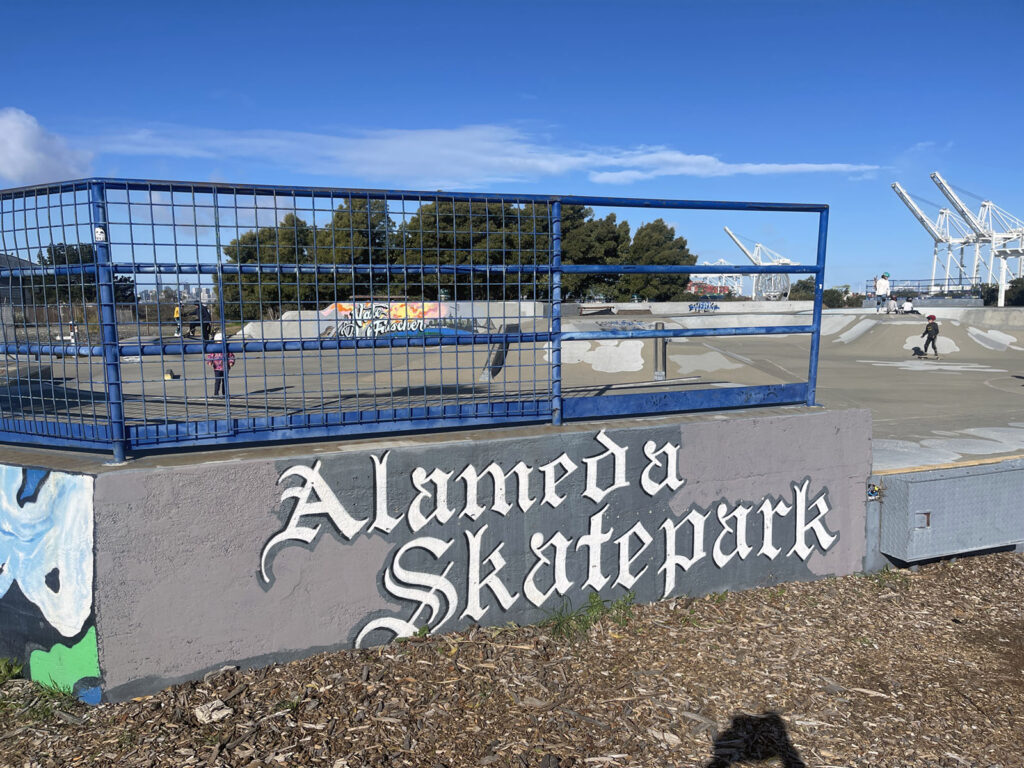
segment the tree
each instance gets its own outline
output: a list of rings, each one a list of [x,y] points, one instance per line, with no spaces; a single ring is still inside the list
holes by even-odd
[[[601,219],[595,219],[591,208],[580,206],[567,205],[562,207],[562,264],[585,265],[614,265],[622,263],[628,254],[630,242],[630,228],[627,222],[617,222],[614,212]],[[616,276],[607,274],[565,274],[562,279],[563,297],[585,299],[592,296],[610,293],[616,281]]]
[[[403,288],[406,296],[434,300],[443,294],[459,300],[494,300],[545,299],[548,294],[548,275],[543,269],[536,272],[498,271],[459,273],[444,272],[441,268],[448,265],[503,266],[535,266],[543,268],[549,264],[550,238],[550,221],[547,205],[531,204],[515,205],[499,202],[470,202],[438,201],[425,204],[398,229],[393,261],[407,265],[423,265],[423,273],[408,272]]]
[[[675,236],[675,230],[659,218],[638,228],[627,251],[629,263],[641,265],[692,265],[696,263],[696,256],[689,252],[685,238]],[[649,301],[666,301],[681,300],[687,292],[689,275],[657,274],[624,274],[619,276],[612,289],[612,300],[627,301],[634,295],[638,295]]]
[[[798,281],[791,287],[789,299],[794,301],[809,300],[814,300],[815,294],[815,277],[811,276]],[[830,288],[823,290],[822,301],[823,306],[829,308],[840,308],[848,305],[846,296],[849,286],[842,286],[838,288]]]
[[[31,277],[32,292],[37,303],[47,305],[52,303],[78,305],[97,302],[99,290],[95,269],[78,271],[63,271],[51,276]],[[70,244],[58,243],[47,246],[45,250],[38,253],[37,258],[40,265],[58,267],[75,267],[95,264],[96,255],[92,244]],[[124,275],[118,275],[113,277],[114,301],[120,305],[137,303],[134,278]]]
[[[815,277],[811,276],[800,280],[792,284],[789,295],[789,299],[793,301],[808,300],[813,300],[815,293]]]
[[[845,296],[841,290],[836,288],[828,288],[823,291],[823,297],[822,302],[824,307],[831,308],[839,308],[845,306]]]
[[[1005,306],[1024,306],[1024,278],[1015,278],[1008,283],[1004,298]],[[984,284],[981,288],[981,295],[985,306],[995,306],[998,301],[998,284]]]
[[[229,263],[265,265],[340,265],[335,273],[291,270],[230,273],[225,275],[223,290],[227,316],[240,319],[258,319],[267,313],[277,316],[286,311],[318,308],[334,301],[346,301],[373,294],[376,287],[385,284],[389,276],[356,270],[355,266],[388,263],[389,246],[393,247],[394,225],[388,217],[385,200],[351,199],[342,202],[333,213],[331,221],[321,228],[316,228],[293,214],[286,215],[278,225],[244,233],[223,249]]]

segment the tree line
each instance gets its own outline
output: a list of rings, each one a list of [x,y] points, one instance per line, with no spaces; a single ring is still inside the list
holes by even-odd
[[[99,288],[95,270],[56,272],[52,275],[28,273],[17,280],[11,279],[12,295],[20,293],[26,303],[34,302],[40,306],[65,304],[74,305],[90,304],[98,302]],[[59,243],[49,245],[37,253],[37,263],[42,266],[59,267],[82,267],[96,264],[96,254],[91,244],[70,244]],[[136,303],[136,288],[134,279],[126,275],[116,275],[113,282],[115,303],[121,305]]]
[[[414,214],[397,223],[389,214],[385,200],[352,199],[341,203],[324,226],[314,226],[295,214],[287,214],[278,224],[247,231],[222,248],[227,265],[312,265],[336,267],[331,272],[271,271],[225,273],[222,287],[227,316],[236,319],[259,319],[264,313],[323,307],[328,303],[390,296],[418,300],[550,300],[552,223],[549,205],[439,201],[422,204]],[[561,218],[562,264],[616,267],[623,265],[694,265],[696,261],[685,240],[660,218],[632,230],[612,212],[599,219],[588,206],[564,205]],[[668,301],[689,299],[687,275],[562,274],[563,300]],[[23,277],[20,285],[25,300],[42,304],[97,302],[98,288],[94,271]],[[37,264],[44,266],[94,265],[96,257],[92,244],[57,244],[38,251]],[[136,285],[132,276],[115,276],[115,299],[119,305],[136,302]],[[511,269],[454,273],[443,268],[451,265],[502,267]],[[359,268],[372,266],[410,267],[387,272]],[[175,300],[166,287],[160,299]]]
[[[286,215],[278,225],[248,231],[223,248],[228,264],[335,265],[333,272],[286,271],[224,275],[223,293],[229,317],[256,319],[264,307],[284,311],[322,306],[331,302],[389,296],[420,300],[548,300],[550,296],[551,223],[548,205],[440,201],[422,204],[413,215],[397,223],[389,216],[385,201],[355,199],[341,203],[324,226],[313,226],[294,214]],[[598,219],[590,207],[562,206],[561,245],[563,264],[616,266],[626,264],[668,265],[697,263],[683,238],[661,219],[640,226],[633,235],[628,222],[618,221],[614,213]],[[687,275],[563,274],[562,297],[567,300],[601,297],[611,301],[627,301],[635,296],[654,301],[680,300],[686,293]],[[514,268],[495,271],[443,271],[449,265]],[[372,266],[412,267],[406,271],[376,272],[358,268]],[[516,267],[535,267],[536,271],[520,270]]]

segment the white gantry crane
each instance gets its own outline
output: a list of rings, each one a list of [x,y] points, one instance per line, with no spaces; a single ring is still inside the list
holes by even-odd
[[[754,276],[752,296],[754,300],[761,300],[780,301],[788,299],[790,288],[790,282],[788,274],[760,274]],[[753,264],[758,266],[769,265],[795,265],[798,263],[787,258],[756,241],[751,252],[728,227],[724,227],[724,231],[734,242]]]
[[[971,286],[975,285],[979,280],[980,245],[971,230],[958,219],[954,217],[949,208],[940,208],[937,218],[934,222],[924,213],[905,189],[898,183],[892,183],[892,189],[934,240],[931,282],[932,290],[938,290],[936,279],[940,267],[944,273],[944,289],[949,290],[951,280],[960,284],[966,279]],[[964,247],[969,244],[974,244],[974,263],[971,271],[968,275],[964,259]],[[940,255],[940,248],[942,244],[946,246],[945,263]],[[959,246],[959,259],[953,256],[955,246]],[[991,266],[989,276],[991,280]]]
[[[691,274],[691,280],[705,283],[712,287],[727,289],[732,296],[739,296],[742,292],[742,284],[743,276],[739,274],[728,274],[716,273],[714,274]],[[724,259],[720,259],[715,262],[700,262],[704,266],[726,266],[731,263]]]
[[[994,268],[994,260],[999,258],[999,279],[998,307],[1004,306],[1008,276],[1012,271],[1008,263],[1010,259],[1016,259],[1016,277],[1024,277],[1024,221],[1000,208],[989,200],[982,200],[978,215],[971,212],[939,173],[935,172],[930,175],[932,179],[972,231],[974,241],[978,244],[987,244],[989,248],[989,268],[990,276]]]

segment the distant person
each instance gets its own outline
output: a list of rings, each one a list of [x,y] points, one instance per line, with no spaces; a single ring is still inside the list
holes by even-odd
[[[225,389],[225,377],[235,363],[235,358],[232,352],[228,352],[225,365],[225,358],[222,352],[213,352],[206,355],[206,362],[213,368],[215,377],[214,396],[219,396]]]
[[[194,337],[197,326],[201,326],[202,337],[205,342],[211,338],[212,324],[211,315],[208,308],[200,302],[196,302],[196,312],[195,317],[190,320],[190,326],[187,336]]]
[[[177,303],[174,308],[173,318],[174,318],[176,324],[176,328],[175,337],[181,337],[182,331],[182,327],[181,308],[180,303]]]
[[[888,303],[890,291],[889,272],[884,272],[881,277],[875,278],[876,313],[883,307],[885,307],[888,312]]]
[[[936,321],[936,315],[927,315],[927,323],[924,331],[920,336],[926,339],[923,351],[926,356],[930,344],[936,358],[938,358],[937,345],[936,341],[939,334],[939,327]]]
[[[908,296],[905,300],[903,304],[901,309],[902,313],[907,314],[920,314],[914,307],[912,298]]]
[[[889,297],[886,306],[886,314],[894,314],[898,313],[898,306],[895,297]]]

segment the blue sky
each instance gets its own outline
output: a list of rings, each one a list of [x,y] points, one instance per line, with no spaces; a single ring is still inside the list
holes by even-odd
[[[0,187],[93,175],[309,185],[829,203],[831,207],[827,283],[859,286],[885,268],[896,278],[926,278],[931,270],[931,239],[889,188],[893,180],[932,202],[944,200],[927,175],[932,171],[1024,218],[1022,127],[1024,123],[1024,59],[1019,52],[1024,2],[883,2],[624,2],[580,1],[328,3],[44,3],[7,0],[3,14],[5,75],[0,83]],[[666,213],[701,261],[743,258],[722,231],[723,224],[797,261],[813,260],[814,220],[799,215]]]

